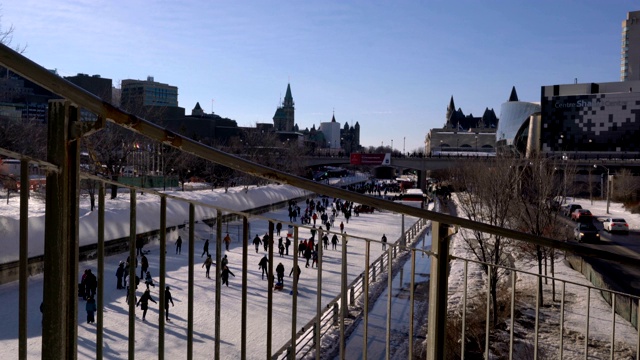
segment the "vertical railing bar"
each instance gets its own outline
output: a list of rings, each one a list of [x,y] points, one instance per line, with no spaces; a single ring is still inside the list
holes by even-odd
[[[136,238],[137,234],[136,223],[137,219],[136,208],[136,193],[135,189],[130,189],[130,220],[129,257],[129,281],[128,285],[129,299],[128,310],[129,308],[129,323],[128,329],[129,333],[128,342],[128,359],[135,359],[135,323],[136,317],[135,313],[136,303],[136,283],[135,279],[136,275],[136,263],[137,259],[136,252]]]
[[[241,359],[245,360],[247,355],[246,349],[247,347],[247,340],[246,336],[247,332],[247,280],[248,258],[248,220],[246,216],[243,217],[242,260],[242,293],[241,314],[242,318],[241,325]]]
[[[410,287],[410,298],[409,321],[409,338],[408,359],[413,359],[413,348],[414,326],[414,312],[415,290],[415,282],[416,260],[416,249],[411,248],[411,264]]]
[[[386,341],[385,339],[386,347],[385,356],[386,360],[390,360],[391,350],[391,332],[392,300],[393,296],[392,291],[393,290],[392,286],[393,282],[392,271],[392,252],[395,248],[396,244],[391,245],[393,246],[388,246],[387,265],[387,275],[388,279],[387,284],[387,289],[388,293],[387,300],[387,308],[386,331]]]
[[[27,359],[28,321],[28,235],[29,179],[28,168],[29,164],[26,159],[21,159],[20,166],[20,194],[19,245],[19,326],[18,330],[19,334],[19,359]]]
[[[273,329],[273,261],[274,263],[273,255],[274,233],[274,223],[269,220],[268,227],[268,260],[269,258],[268,266],[267,283],[268,287],[267,296],[267,347],[266,349],[267,359],[270,359],[272,355]]]
[[[345,349],[346,342],[345,331],[345,321],[347,305],[347,246],[346,235],[342,234],[342,249],[341,284],[341,289],[340,312],[340,321],[339,325],[340,337],[339,339],[340,343],[340,359],[343,360],[346,358]]]
[[[160,243],[159,286],[159,317],[158,360],[164,360],[164,353],[165,345],[164,340],[166,311],[168,310],[168,301],[165,296],[166,284],[166,204],[167,206],[166,196],[160,196],[160,226],[159,239]],[[166,304],[167,309],[164,308]]]
[[[323,245],[322,241],[323,231],[319,228],[317,241],[315,241],[318,261],[316,265],[317,269],[317,287],[316,310],[316,323],[315,344],[316,360],[320,360],[321,350],[321,333],[322,299],[322,280],[323,258]]]
[[[369,240],[366,240],[365,255],[365,266],[363,284],[363,297],[364,301],[363,320],[363,351],[362,353],[363,359],[367,359],[368,345],[368,332],[369,310],[369,280],[370,246],[371,244]]]
[[[614,359],[615,343],[615,338],[616,312],[615,307],[616,309],[616,294],[610,291],[611,297],[612,321],[611,345],[610,357],[611,359],[612,360]]]
[[[516,271],[512,269],[511,274],[511,302],[510,306],[511,306],[510,312],[511,322],[510,327],[509,356],[509,360],[513,359],[514,334],[515,316],[515,306],[516,284]]]
[[[294,239],[293,244],[294,245],[293,252],[293,259],[292,272],[293,276],[292,299],[292,309],[291,346],[290,359],[294,360],[296,356],[297,326],[296,322],[297,314],[297,306],[298,286],[299,274],[297,270],[298,264],[298,234],[299,230],[298,226],[294,226],[294,231],[293,235]]]
[[[563,344],[564,322],[564,314],[565,298],[566,282],[562,281],[561,297],[560,318],[560,326],[559,333],[560,331],[559,348],[559,359],[562,360],[563,356]]]
[[[464,360],[465,355],[466,335],[466,314],[468,286],[468,261],[465,258],[463,268],[463,290],[462,313],[462,324],[461,331],[462,329],[461,340],[461,359]]]
[[[534,336],[534,360],[536,360],[538,355],[538,336],[539,328],[540,302],[541,282],[541,278],[538,274],[536,284],[536,302],[535,313]]]
[[[586,315],[586,319],[585,323],[586,327],[585,332],[585,352],[584,359],[587,360],[588,358],[588,345],[589,333],[590,311],[590,296],[591,288],[587,286],[587,296]]]
[[[105,253],[104,249],[105,233],[105,184],[100,181],[98,191],[98,247],[97,251],[98,263],[98,279],[105,279],[104,274],[104,261]],[[104,326],[103,321],[104,315],[103,311],[104,307],[104,281],[98,281],[97,308],[97,323],[96,346],[96,359],[101,360],[103,357]]]
[[[636,299],[636,328],[640,327],[640,299]],[[640,359],[640,329],[638,332],[637,330],[636,349],[636,359]]]
[[[490,321],[491,291],[491,284],[492,278],[491,276],[492,266],[488,264],[487,279],[486,305],[486,311],[485,334],[485,359],[489,360],[489,343],[490,325]]]
[[[189,221],[188,219],[189,227],[188,231],[189,249],[189,258],[188,281],[187,328],[187,357],[189,360],[193,359],[193,340],[194,300],[194,278],[195,244],[195,207],[193,203],[189,203]]]
[[[215,302],[215,340],[214,359],[220,359],[221,323],[221,265],[220,267],[222,256],[221,257],[222,247],[222,212],[219,210],[216,211],[216,254],[215,271],[216,275]]]

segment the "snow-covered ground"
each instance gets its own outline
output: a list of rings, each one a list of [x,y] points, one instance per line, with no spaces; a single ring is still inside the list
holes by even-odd
[[[175,306],[170,308],[171,321],[165,325],[165,358],[180,359],[186,357],[187,322],[188,232],[183,229],[170,233],[167,238],[166,281],[171,288]],[[206,279],[201,256],[204,239],[211,237],[211,228],[201,223],[196,225],[194,320],[194,359],[213,358],[214,342],[215,279]],[[119,254],[106,258],[104,282],[104,356],[109,359],[121,359],[127,357],[128,316],[124,290],[116,290],[116,271],[119,261],[126,259],[127,254]],[[242,248],[238,238],[234,235],[229,251],[222,252],[228,256],[230,269],[236,276],[230,278],[230,286],[222,288],[221,339],[221,359],[235,359],[240,357],[241,325],[241,304]],[[257,254],[252,245],[248,248],[248,314],[247,333],[249,358],[264,358],[266,354],[266,321],[267,281],[262,279],[257,264],[265,252],[261,249]],[[230,209],[247,209],[306,194],[302,190],[282,185],[251,187],[247,193],[242,188],[230,189],[228,193],[208,190],[170,193],[181,197]],[[18,353],[18,282],[0,285],[0,317],[4,323],[0,330],[0,358],[16,358]],[[351,218],[344,228],[348,234],[379,240],[384,232],[390,244],[401,235],[401,215],[385,212],[376,212]],[[273,263],[282,262],[285,267],[285,291],[274,291],[273,324],[273,350],[279,349],[291,336],[291,278],[287,277],[292,267],[292,256],[279,257],[276,252]],[[43,275],[30,276],[28,287],[28,358],[39,358],[41,353],[41,316],[39,308],[42,299]],[[17,259],[19,198],[11,198],[8,205],[5,198],[0,204],[0,228],[2,232],[2,251],[0,258],[3,262]],[[141,310],[136,315],[136,358],[157,358],[158,326],[158,306],[152,302],[145,322],[141,322]],[[315,314],[317,287],[317,269],[305,267],[305,261],[300,259],[302,271],[299,286],[297,328],[307,323]],[[116,200],[107,199],[107,239],[127,236],[129,227],[129,193],[121,193]],[[327,303],[340,292],[340,252],[329,248],[324,257],[322,300]],[[142,232],[156,228],[159,223],[159,198],[150,194],[137,194],[137,229]],[[29,255],[42,254],[44,203],[35,195],[30,202],[30,230]],[[85,322],[84,302],[80,299],[78,334],[78,358],[90,359],[95,357],[96,326]],[[363,271],[365,241],[349,239],[347,256],[349,283]],[[95,228],[97,212],[88,212],[88,199],[81,198],[81,242],[87,244],[96,241]],[[188,218],[188,204],[169,199],[167,212],[168,226],[183,224]],[[152,276],[158,283],[159,245],[157,241],[145,246]],[[267,220],[250,220],[251,238],[257,234],[263,236],[267,230]],[[212,217],[216,211],[197,206],[196,218]],[[264,215],[284,221],[289,219],[285,209]],[[182,254],[176,256],[174,243],[179,234],[183,238]],[[371,246],[371,261],[381,255],[381,246]],[[79,264],[81,273],[87,268],[96,269],[96,261]],[[158,301],[160,289],[151,286],[152,297]],[[310,237],[309,229],[300,229],[301,239]],[[406,229],[415,222],[415,218],[405,217]],[[208,247],[215,260],[215,241]],[[334,228],[344,221],[344,217],[337,217]],[[137,293],[139,298],[145,287],[141,283]],[[306,204],[300,202],[300,207],[304,210]]]
[[[603,298],[598,291],[592,290],[588,301],[586,286],[592,285],[582,274],[572,269],[560,254],[555,261],[555,278],[570,281],[581,285],[567,284],[565,290],[564,313],[563,359],[585,359],[584,342],[587,326],[587,306],[589,309],[589,359],[601,359],[610,358],[613,324],[611,307]],[[517,278],[516,323],[514,330],[516,341],[516,359],[532,353],[534,339],[536,277],[519,272]],[[556,282],[556,301],[552,301],[551,282],[544,286],[545,305],[540,309],[539,354],[545,358],[558,358],[559,354],[560,332],[561,282]],[[486,277],[478,265],[468,262],[468,289],[467,314],[484,314],[484,304],[481,298],[486,297]],[[635,359],[638,333],[629,322],[615,315],[615,359]],[[451,266],[451,274],[449,278],[449,309],[461,313],[463,294],[463,260],[453,260]],[[628,213],[620,203],[611,203],[610,210],[611,216],[625,218],[632,230],[640,230],[640,215]],[[566,203],[576,203],[591,211],[601,221],[606,212],[606,201],[582,199],[571,198]],[[453,236],[452,255],[468,259],[474,259],[460,233]],[[515,268],[532,274],[537,274],[537,264],[524,261],[516,261]],[[497,339],[491,338],[494,343],[504,342],[502,349],[507,347],[509,339],[509,328],[497,332]],[[506,304],[510,304],[510,297],[507,297]],[[505,295],[510,296],[507,289]]]

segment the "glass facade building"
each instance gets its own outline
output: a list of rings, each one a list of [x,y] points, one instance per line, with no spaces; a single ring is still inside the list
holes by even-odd
[[[640,81],[627,81],[625,82],[576,84],[547,86],[542,87],[541,110],[541,129],[540,148],[542,152],[573,152],[579,154],[583,153],[593,155],[610,155],[621,152],[640,153]]]
[[[500,119],[496,134],[496,144],[498,148],[508,147],[517,149],[519,152],[524,153],[527,143],[527,139],[529,131],[529,120],[530,116],[541,112],[540,104],[531,102],[515,101],[508,101],[501,105]]]

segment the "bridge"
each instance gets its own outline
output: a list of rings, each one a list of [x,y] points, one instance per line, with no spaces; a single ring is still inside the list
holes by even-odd
[[[247,219],[256,215],[196,202],[188,198],[127,186],[80,170],[80,139],[103,129],[106,122],[182,151],[274,183],[291,185],[309,192],[369,205],[387,211],[417,218],[422,222],[430,222],[432,229],[432,249],[411,248],[404,238],[388,247],[389,259],[393,253],[404,253],[407,257],[430,256],[432,260],[429,285],[428,319],[424,349],[428,359],[444,359],[447,346],[466,347],[465,325],[457,328],[449,318],[448,289],[451,236],[459,229],[468,229],[587,258],[596,258],[634,265],[637,259],[602,250],[494,226],[442,213],[407,206],[311,181],[231,155],[168,131],[151,122],[128,113],[69,83],[4,45],[0,45],[0,64],[62,97],[49,103],[49,127],[46,159],[34,159],[7,149],[0,149],[0,154],[21,160],[22,190],[28,189],[27,165],[34,163],[47,170],[46,207],[44,230],[44,292],[48,297],[42,308],[42,352],[38,355],[44,359],[75,359],[78,355],[79,306],[77,293],[79,226],[78,196],[81,177],[99,183],[97,220],[99,229],[97,243],[98,278],[105,278],[104,259],[105,226],[109,220],[104,211],[105,188],[112,185],[130,187],[131,200],[129,257],[135,259],[136,229],[136,194],[143,190],[146,196],[157,196],[160,203],[159,229],[167,229],[167,200],[184,202],[189,207],[189,228],[194,229],[196,207],[212,208],[216,215],[216,263],[220,263],[223,214],[236,214],[243,222],[243,244],[248,242]],[[326,304],[322,300],[322,259],[318,267],[316,315],[306,330],[312,331],[311,351],[319,358],[323,352],[325,340],[337,344],[340,359],[351,357],[345,351],[349,314],[356,305],[350,301],[348,279],[363,277],[363,317],[366,325],[369,288],[369,261],[365,262],[364,274],[348,272],[346,240],[380,245],[379,239],[362,238],[333,231],[327,231],[342,237],[341,285],[335,301],[335,318],[331,340],[321,338]],[[299,347],[300,331],[296,323],[297,285],[292,286],[290,338],[283,343],[273,343],[274,328],[286,325],[273,323],[273,277],[267,277],[267,293],[256,295],[243,284],[237,301],[243,306],[240,318],[240,359],[248,358],[247,343],[256,339],[248,337],[246,305],[247,301],[259,301],[264,304],[266,316],[264,353],[268,357],[295,359]],[[19,315],[18,327],[19,359],[27,359],[30,338],[27,327],[32,309],[28,309],[29,257],[28,215],[30,191],[20,191],[20,229],[19,294],[17,305],[9,304]],[[221,268],[215,268],[215,302],[212,306],[211,326],[215,335],[204,341],[194,339],[192,322],[183,331],[187,339],[174,344],[164,344],[167,334],[163,306],[158,307],[159,321],[157,328],[157,358],[164,359],[167,347],[181,347],[186,359],[192,359],[194,345],[210,345],[209,356],[220,359],[222,342],[221,317]],[[104,282],[98,282],[97,300],[96,345],[89,357],[103,358],[112,334],[102,327]],[[467,258],[454,256],[465,263],[464,278],[466,287],[467,266],[474,264],[510,273],[513,285],[509,294],[515,299],[515,282],[523,274],[538,276],[540,286],[550,287],[541,281],[553,277]],[[128,322],[115,342],[127,342],[128,358],[135,359],[137,326],[134,301],[127,306]],[[391,164],[424,171],[453,165],[457,160],[470,161],[475,159],[425,159],[399,159]],[[162,230],[159,234],[159,284],[161,289],[166,285],[166,234]],[[629,307],[637,310],[638,297],[601,288],[597,291],[609,294],[613,308],[624,299]],[[188,309],[188,319],[193,319],[194,280],[192,271],[183,289]],[[490,295],[486,290],[486,338],[480,350],[489,354],[491,341],[501,341],[490,337]],[[407,358],[413,358],[414,342],[420,330],[411,322],[406,335],[408,339]],[[564,307],[553,306],[554,313],[545,315],[545,321],[559,323],[561,331],[564,324]],[[503,346],[513,350],[514,314],[520,304],[513,301],[507,306],[511,313],[511,341],[504,340]],[[539,350],[538,325],[541,320],[537,306],[529,320],[535,322],[533,351]],[[80,111],[93,112],[98,120],[92,123],[80,122]],[[309,226],[291,222],[295,249],[299,240],[298,231]],[[193,233],[189,233],[189,268],[194,269]],[[411,270],[408,296],[413,301],[415,293],[415,271]],[[387,359],[390,355],[391,332],[387,322],[385,326]],[[269,273],[273,273],[273,242],[268,248]],[[561,336],[557,341],[546,339],[562,350],[564,346]],[[259,218],[268,222],[272,238],[275,219]],[[611,358],[617,345],[614,331],[611,341]],[[447,345],[446,334],[451,328],[454,340]],[[347,159],[323,159],[335,165]],[[135,287],[130,287],[128,296],[135,297]],[[554,284],[566,284],[567,280],[555,279]],[[129,276],[135,278],[135,267],[131,266]],[[164,294],[160,292],[160,304],[165,303]],[[463,307],[467,307],[465,286]],[[390,279],[386,288],[391,291],[392,284]],[[386,287],[384,282],[370,285]],[[483,313],[482,308],[475,308],[475,313]],[[368,342],[366,331],[362,342]],[[388,272],[393,264],[387,261]],[[466,313],[463,309],[462,324]]]

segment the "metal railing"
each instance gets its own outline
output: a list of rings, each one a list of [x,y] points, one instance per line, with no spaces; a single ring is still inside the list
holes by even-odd
[[[28,162],[37,162],[48,170],[46,191],[47,197],[44,250],[44,291],[49,300],[43,304],[42,351],[40,356],[45,359],[73,359],[78,357],[78,305],[77,294],[78,254],[78,194],[80,176],[100,182],[97,250],[98,276],[104,277],[105,207],[105,186],[118,183],[99,177],[80,173],[78,139],[102,129],[107,121],[154,140],[199,157],[272,182],[292,185],[313,193],[322,194],[432,221],[432,250],[424,252],[431,256],[428,326],[425,350],[428,359],[445,359],[445,339],[447,328],[449,246],[452,226],[466,228],[573,253],[580,256],[596,256],[602,259],[632,265],[637,261],[633,258],[576,244],[557,241],[427,210],[415,208],[310,181],[222,152],[181,136],[128,113],[69,83],[7,47],[0,44],[0,64],[58,95],[64,100],[50,101],[47,159],[32,159],[7,151],[2,152],[22,160],[21,189],[28,189]],[[145,194],[151,194],[160,198],[160,229],[167,228],[166,208],[168,198],[187,202],[189,207],[189,253],[187,337],[185,356],[190,359],[194,357],[193,317],[194,297],[194,230],[196,206],[212,209],[216,214],[216,263],[220,263],[223,213],[234,213],[243,218],[243,248],[248,246],[248,218],[269,222],[269,232],[273,240],[273,219],[218,207],[144,189]],[[27,359],[27,336],[28,224],[29,191],[21,191],[20,196],[19,324],[18,337],[20,359]],[[239,357],[248,358],[247,347],[247,250],[242,254],[241,340]],[[221,349],[221,273],[216,266],[213,352],[209,356],[219,357]],[[269,276],[267,299],[267,332],[264,352],[268,359],[275,354],[273,340],[273,278]],[[297,281],[293,281],[290,354],[296,354],[300,341],[306,341],[297,334]],[[131,301],[128,306],[128,358],[133,359],[136,353],[136,334],[135,307]],[[340,302],[347,302],[349,289],[347,282],[349,275],[346,258],[346,236],[342,237]],[[136,188],[130,187],[131,206],[130,219],[130,257],[135,257],[136,223]],[[162,290],[166,283],[166,232],[160,231],[159,285]],[[345,324],[347,305],[338,308],[338,342],[340,358],[345,358]],[[95,358],[104,358],[103,309],[98,305]],[[165,347],[164,306],[159,306],[157,358],[163,359]],[[317,283],[316,323],[323,322],[322,283],[322,259],[319,263]],[[362,293],[367,295],[370,273],[369,244],[378,240],[362,239],[350,235],[349,239],[366,241],[366,258]],[[93,112],[99,120],[91,124],[78,122],[81,109]],[[411,261],[415,259],[416,250],[403,245],[388,246],[388,252],[411,250]],[[291,223],[294,228],[294,263],[297,263],[298,233],[300,225]],[[321,356],[321,332],[314,333],[316,358]],[[103,304],[103,285],[100,281],[97,296],[97,304]],[[390,356],[389,329],[387,325],[386,356]],[[412,323],[407,335],[411,341],[415,335]],[[414,273],[412,273],[411,299],[414,295]],[[269,259],[273,259],[273,245],[268,250]],[[387,271],[391,274],[392,262],[387,260]],[[413,345],[408,348],[408,358],[412,357]],[[129,276],[133,280],[135,267],[131,267]],[[128,295],[135,297],[135,290],[132,286]],[[273,260],[269,265],[269,273],[273,273]],[[164,294],[160,291],[160,304],[164,302]],[[489,330],[485,347],[490,345]],[[540,318],[535,315],[536,329]],[[365,309],[369,306],[364,295]],[[391,275],[387,285],[391,289]],[[319,246],[319,259],[323,248]],[[536,335],[535,350],[538,344]]]

